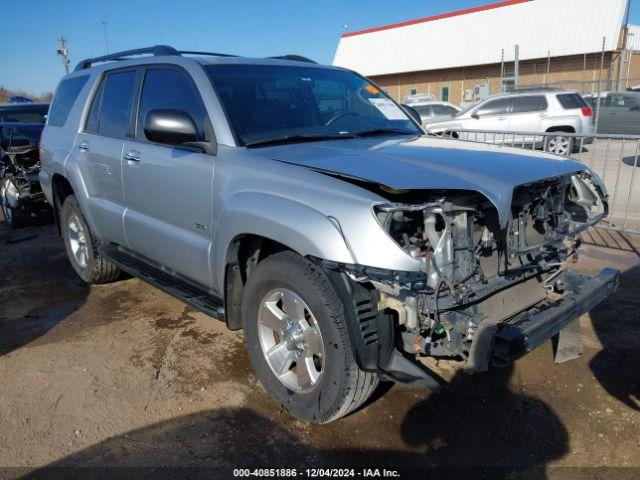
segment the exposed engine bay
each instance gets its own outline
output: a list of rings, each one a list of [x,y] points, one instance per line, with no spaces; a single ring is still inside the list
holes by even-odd
[[[0,126],[0,177],[0,201],[5,219],[12,227],[20,227],[29,219],[31,215],[50,210],[39,182],[40,161],[39,156],[39,138],[43,125],[20,124],[22,125]]]
[[[380,194],[390,201],[374,208],[379,223],[396,243],[421,263],[421,272],[417,274],[395,272],[387,275],[364,268],[344,267],[353,281],[372,286],[378,293],[378,309],[392,314],[400,332],[396,337],[396,347],[408,354],[467,359],[472,370],[481,371],[500,362],[491,353],[497,327],[520,322],[561,298],[565,291],[579,291],[586,279],[568,270],[567,264],[576,260],[580,233],[603,218],[607,211],[606,197],[586,171],[519,186],[514,190],[509,218],[501,223],[496,207],[479,193],[464,191],[399,191],[381,187]],[[492,333],[484,343],[477,338],[485,328],[492,328]]]

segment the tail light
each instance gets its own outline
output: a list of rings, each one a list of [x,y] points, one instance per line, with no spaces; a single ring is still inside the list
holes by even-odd
[[[589,117],[593,116],[593,112],[592,108],[588,107],[589,106],[585,106],[581,108],[581,109],[583,116],[588,117]]]

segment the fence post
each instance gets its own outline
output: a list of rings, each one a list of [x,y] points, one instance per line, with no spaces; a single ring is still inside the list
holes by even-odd
[[[597,97],[596,106],[595,131],[596,135],[598,132],[598,127],[600,114],[601,94],[601,88],[602,72],[604,68],[605,53],[606,41],[606,37],[603,37],[602,48],[601,61],[599,74],[598,79]],[[595,149],[595,143],[594,146]]]

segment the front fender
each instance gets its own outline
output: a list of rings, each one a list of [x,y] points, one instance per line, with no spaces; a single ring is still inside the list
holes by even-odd
[[[271,239],[284,245],[304,256],[308,255],[341,263],[355,263],[336,220],[331,220],[319,211],[299,202],[271,194],[259,192],[242,192],[225,199],[223,212],[215,221],[217,227],[214,237],[214,267],[216,274],[218,291],[223,291],[224,274],[229,257],[232,242],[239,236],[251,234]]]

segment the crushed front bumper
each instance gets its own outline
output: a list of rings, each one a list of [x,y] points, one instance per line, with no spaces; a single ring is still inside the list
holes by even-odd
[[[577,318],[589,311],[615,292],[618,285],[619,271],[611,269],[604,269],[596,277],[590,277],[572,272],[565,272],[564,279],[568,290],[562,298],[526,316],[514,324],[505,324],[500,327],[494,337],[491,364],[497,367],[504,367],[536,348],[546,341],[562,333],[563,329],[572,330],[569,342],[581,344]]]

